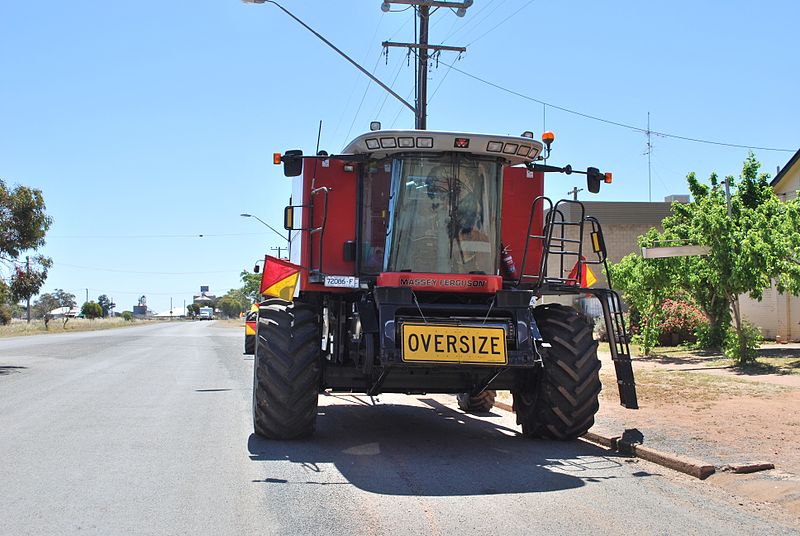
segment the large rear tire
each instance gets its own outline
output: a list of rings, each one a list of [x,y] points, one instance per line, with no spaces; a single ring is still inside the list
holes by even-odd
[[[496,391],[492,390],[483,390],[479,395],[472,396],[468,393],[457,393],[457,399],[458,407],[463,411],[469,413],[485,413],[491,411],[495,404]]]
[[[291,303],[275,299],[263,303],[259,310],[254,371],[253,400],[253,420],[255,433],[266,438],[285,440],[304,438],[312,435],[315,429],[320,381],[320,337],[319,316],[316,308],[296,301]]]
[[[594,423],[594,416],[599,408],[598,396],[601,389],[599,374],[600,362],[597,356],[597,342],[593,340],[592,326],[572,308],[557,304],[550,304],[536,307],[532,313],[544,340],[552,345],[545,354],[543,370],[527,376],[513,392],[514,407],[523,435],[534,438],[572,440],[586,433]]]

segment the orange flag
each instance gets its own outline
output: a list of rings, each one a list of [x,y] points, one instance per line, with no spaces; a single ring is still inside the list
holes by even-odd
[[[270,256],[266,256],[264,266],[261,283],[261,294],[269,296],[276,297],[289,301],[293,300],[294,295],[298,280],[301,267],[284,260]]]
[[[576,263],[568,275],[568,279],[575,280],[577,284],[577,275],[579,263],[583,264],[582,269],[580,287],[583,288],[589,288],[597,282],[597,277],[593,273],[587,264],[585,264],[585,258],[582,257],[580,261],[576,261]]]

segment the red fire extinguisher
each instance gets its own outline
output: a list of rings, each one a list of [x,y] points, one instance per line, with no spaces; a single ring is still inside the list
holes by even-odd
[[[501,248],[502,266],[505,278],[508,279],[517,279],[517,272],[515,264],[509,248],[508,246],[503,246],[501,243]]]

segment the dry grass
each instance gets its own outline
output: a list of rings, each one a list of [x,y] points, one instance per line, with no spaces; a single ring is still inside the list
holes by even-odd
[[[751,397],[767,399],[779,396],[792,391],[792,388],[774,384],[750,381],[733,377],[713,375],[700,372],[686,372],[663,370],[636,370],[635,377],[639,402],[654,405],[679,404],[690,401],[694,404],[744,397]],[[613,370],[603,368],[601,374],[603,389],[601,396],[604,400],[615,401],[619,399]],[[498,391],[497,400],[509,404],[513,402],[509,391]]]
[[[228,319],[216,320],[213,325],[214,327],[223,328],[233,328],[244,329],[245,323],[244,318],[239,318],[235,319]]]
[[[46,330],[43,320],[35,320],[30,323],[17,321],[5,326],[0,326],[0,337],[8,337],[85,331],[92,331],[128,327],[136,325],[140,325],[144,322],[154,322],[150,320],[144,321],[139,320],[127,321],[121,318],[96,319],[92,320],[77,318],[72,318],[64,325],[62,320],[51,320]]]
[[[751,376],[767,374],[792,375],[800,375],[800,349],[793,346],[768,345],[757,350],[757,362],[742,366],[734,366],[732,361],[718,352],[711,352],[691,349],[687,347],[656,347],[649,356],[637,358],[639,360],[657,362],[663,364],[693,364],[715,368],[728,367],[740,374]],[[632,345],[632,353],[636,356],[642,356],[636,347]]]
[[[742,397],[771,398],[789,392],[791,388],[774,384],[750,381],[732,377],[707,374],[700,372],[687,372],[663,370],[638,370],[635,375],[639,400],[649,404],[660,404],[681,403],[681,401],[706,402]],[[606,369],[601,376],[605,388],[602,395],[606,399],[616,399],[615,378],[612,371]]]

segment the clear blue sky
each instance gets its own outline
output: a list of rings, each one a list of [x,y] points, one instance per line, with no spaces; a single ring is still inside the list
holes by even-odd
[[[413,115],[273,5],[247,5],[235,0],[140,0],[136,2],[59,1],[13,2],[0,2],[0,178],[42,189],[53,223],[43,252],[55,261],[43,291],[64,288],[82,299],[108,293],[121,309],[129,309],[142,294],[155,311],[182,304],[205,283],[220,295],[239,284],[239,274],[281,239],[242,212],[254,213],[278,228],[290,185],[271,161],[272,152],[295,148],[313,153],[319,120],[323,120],[322,148],[336,152],[377,118],[387,128],[413,128]],[[794,1],[554,2],[519,0],[476,0],[464,19],[443,8],[432,16],[431,42],[468,47],[456,68],[527,96],[601,118],[644,128],[651,113],[651,130],[727,143],[787,149],[793,152],[754,151],[771,174],[800,146],[796,23],[800,18],[800,4]],[[413,40],[412,10],[383,14],[380,1],[286,1],[282,4],[411,100],[414,68],[399,48],[381,58],[383,40]],[[638,201],[649,199],[646,139],[642,133],[548,108],[545,126],[557,134],[551,162],[614,171],[615,182],[592,199]],[[446,67],[457,58],[445,53],[430,74],[429,129],[517,134],[544,129],[542,105],[491,87]],[[748,150],[653,136],[652,199],[686,191],[686,172],[737,174]],[[555,175],[546,186],[548,195],[561,197],[580,180]]]

